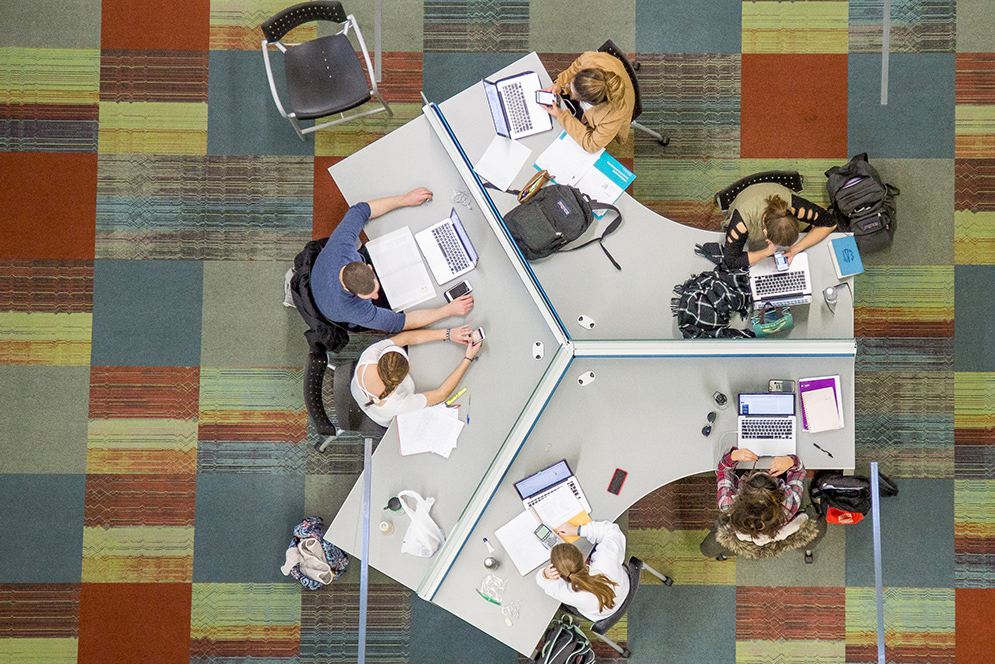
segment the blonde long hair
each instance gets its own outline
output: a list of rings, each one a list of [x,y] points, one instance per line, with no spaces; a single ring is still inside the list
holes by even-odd
[[[378,396],[378,400],[383,400],[397,388],[407,375],[409,371],[409,365],[407,357],[403,353],[397,352],[384,352],[380,357],[377,363],[377,370],[378,376],[384,385],[384,391]],[[372,398],[365,406],[370,406],[375,402]]]
[[[622,107],[624,100],[624,84],[621,78],[612,72],[596,68],[587,68],[577,72],[572,79],[573,86],[579,101],[583,101],[595,105],[607,102],[612,109],[617,109]]]
[[[599,612],[615,607],[615,594],[613,588],[618,584],[601,573],[591,575],[580,550],[572,544],[562,543],[552,548],[550,557],[551,563],[556,569],[562,579],[568,582],[573,590],[577,592],[588,592],[593,594],[597,597],[599,604]]]
[[[786,247],[793,245],[797,241],[799,234],[797,217],[791,212],[789,204],[776,194],[765,198],[765,209],[762,217],[764,225],[767,231],[767,236],[770,241],[779,246]]]

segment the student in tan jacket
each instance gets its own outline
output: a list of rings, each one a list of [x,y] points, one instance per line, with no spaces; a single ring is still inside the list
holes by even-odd
[[[565,98],[588,105],[580,120],[568,111],[555,106],[544,106],[548,113],[553,116],[574,140],[590,153],[605,147],[615,137],[622,143],[627,142],[635,99],[634,88],[622,63],[610,54],[598,52],[585,52],[557,77],[548,90]]]

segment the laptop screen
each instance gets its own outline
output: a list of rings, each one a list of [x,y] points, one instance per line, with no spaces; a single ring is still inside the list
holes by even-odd
[[[477,254],[454,207],[451,212],[450,219],[457,234],[466,251],[468,258],[473,265],[476,265],[478,258]]]
[[[504,113],[497,86],[496,84],[484,80],[483,85],[487,98],[488,104],[493,120],[495,128],[497,134],[504,137],[510,137],[510,131]]]
[[[564,459],[516,483],[515,486],[521,498],[524,500],[570,477],[572,473]]]
[[[757,394],[739,394],[739,415],[795,415],[795,397],[793,393],[759,393]]]

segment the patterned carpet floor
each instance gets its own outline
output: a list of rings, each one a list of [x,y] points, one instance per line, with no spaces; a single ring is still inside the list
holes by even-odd
[[[631,193],[648,207],[683,224],[718,229],[711,195],[742,175],[773,168],[802,171],[806,196],[825,204],[823,171],[862,151],[899,189],[899,229],[893,248],[864,257],[866,271],[856,279],[856,436],[858,472],[875,460],[900,483],[901,494],[882,505],[887,662],[984,664],[995,650],[995,344],[990,305],[995,288],[995,13],[989,0],[892,0],[888,105],[880,105],[882,5],[868,0],[614,0],[394,0],[383,3],[383,90],[396,112],[322,131],[302,143],[278,114],[267,89],[257,25],[289,3],[264,0],[5,0],[0,18],[0,405],[0,663],[354,663],[358,636],[358,565],[325,590],[306,593],[278,571],[292,526],[311,513],[332,519],[363,466],[360,439],[345,436],[319,456],[303,403],[304,325],[297,313],[281,306],[284,271],[306,240],[327,235],[347,208],[326,168],[420,114],[420,91],[438,102],[534,49],[552,74],[609,38],[642,63],[643,122],[674,137],[666,150],[642,136],[608,149],[638,175]],[[861,664],[877,661],[870,525],[832,526],[809,567],[793,554],[766,562],[705,560],[696,548],[715,516],[714,475],[676,481],[641,499],[622,519],[631,552],[678,580],[670,589],[647,578],[628,614],[609,634],[633,649],[632,662]],[[367,660],[384,664],[519,661],[519,655],[373,571]],[[345,3],[373,43],[373,0]],[[355,356],[375,337],[355,334],[345,355]],[[306,25],[294,32],[301,41],[319,33]],[[612,661],[613,651],[598,643],[599,661]]]

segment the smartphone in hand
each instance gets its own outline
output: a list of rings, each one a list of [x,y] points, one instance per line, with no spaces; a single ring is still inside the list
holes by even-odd
[[[541,105],[548,106],[552,106],[556,105],[556,95],[551,92],[544,90],[538,90],[536,93],[536,102]]]

